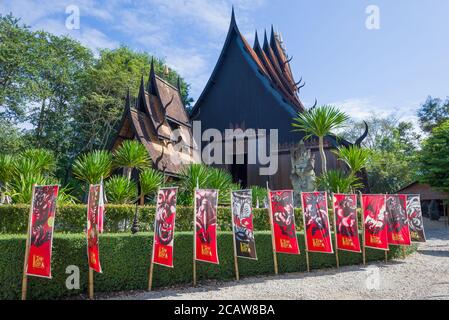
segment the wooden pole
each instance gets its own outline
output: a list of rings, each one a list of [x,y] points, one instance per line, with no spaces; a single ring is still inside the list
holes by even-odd
[[[88,293],[89,299],[94,299],[94,271],[93,269],[89,267],[88,287]]]
[[[154,262],[155,246],[156,229],[156,225],[157,211],[155,213],[154,227],[153,230],[153,237],[152,250],[152,254],[150,264],[148,279],[148,291],[151,291],[152,289],[153,275],[154,265],[153,260]],[[137,211],[137,206],[136,209]]]
[[[389,251],[385,250],[385,262],[387,265],[388,261],[388,252]]]
[[[239,281],[239,274],[238,261],[236,244],[235,235],[234,215],[233,210],[232,203],[233,205],[233,194],[231,190],[231,217],[233,233],[232,235],[233,239],[234,262],[235,270],[236,280]]]
[[[194,192],[193,199],[194,205],[193,224],[193,287],[196,287],[197,282],[196,273],[196,214],[197,212],[195,195],[196,197],[196,191],[199,187],[199,180],[197,176],[197,184],[196,188]]]
[[[33,211],[34,197],[35,188],[36,184],[33,184],[32,189],[32,196],[30,208],[28,225],[27,232],[26,244],[24,262],[22,281],[22,287],[21,298],[22,300],[26,300],[27,294],[27,281],[28,279],[27,274],[27,270],[29,255],[30,244],[31,224]]]
[[[304,212],[302,212],[303,219],[304,237],[305,245],[306,251],[305,249],[306,255],[306,260],[307,272],[310,272],[310,264],[308,248],[307,239],[306,223],[305,218]],[[303,201],[302,192],[300,193],[302,209],[304,210],[304,205]]]
[[[338,248],[337,233],[336,216],[334,205],[335,200],[334,199],[334,195],[332,192],[332,203],[334,227],[334,235],[335,247],[336,263],[336,267],[339,268],[339,261]]]
[[[359,191],[360,197],[361,208],[362,218],[362,231],[363,229],[362,236],[362,249],[363,263],[366,267],[366,258],[365,233],[365,226],[364,211],[363,198],[361,193]]]
[[[153,275],[153,271],[154,267],[153,258],[150,264],[149,273],[148,290],[149,291],[153,290],[152,289]],[[154,250],[154,245],[153,248]]]
[[[275,246],[274,229],[272,213],[272,204],[270,195],[270,191],[268,183],[268,180],[266,184],[267,188],[268,202],[269,206],[268,211],[270,222],[272,238],[272,246],[273,254],[274,268],[275,274],[278,275],[278,264],[276,250]]]
[[[406,246],[402,246],[402,252],[403,258],[405,261],[406,257]]]

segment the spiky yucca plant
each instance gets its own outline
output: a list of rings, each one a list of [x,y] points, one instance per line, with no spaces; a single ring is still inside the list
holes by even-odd
[[[364,168],[365,168],[368,162],[369,156],[369,150],[354,145],[347,147],[341,147],[337,149],[339,150],[334,151],[337,155],[339,159],[346,163],[350,169],[352,174],[354,175]]]
[[[84,154],[78,157],[75,161],[72,167],[72,171],[74,176],[78,179],[82,181],[86,182],[90,184],[95,184],[100,183],[102,178],[105,179],[111,175],[112,167],[112,156],[109,151],[101,150],[97,150]]]
[[[118,176],[116,175],[107,180],[105,184],[105,189],[108,201],[115,204],[127,204],[135,202],[137,198],[137,185],[134,181],[130,180],[123,176]]]
[[[354,191],[354,190],[363,188],[363,185],[356,176],[352,175],[353,174],[346,175],[340,170],[330,170],[325,173],[318,177],[317,177],[316,181],[317,189],[324,190],[335,193],[349,193]]]
[[[151,163],[151,159],[148,152],[143,144],[135,140],[126,140],[114,151],[113,156],[114,157],[113,162],[114,167],[124,169],[124,174],[130,181],[133,168],[141,170],[150,167]]]
[[[52,151],[45,149],[27,149],[20,154],[20,159],[27,160],[31,161],[33,163],[35,170],[39,172],[44,175],[49,176],[53,174],[56,168],[56,159]]]
[[[162,186],[164,181],[164,175],[160,172],[152,168],[148,168],[140,172],[139,176],[139,180],[141,192],[140,197],[140,204],[143,205],[144,203],[144,198],[157,192],[158,188]]]
[[[345,122],[349,120],[349,116],[334,106],[323,105],[323,106],[313,108],[302,113],[298,113],[298,117],[293,118],[292,126],[295,128],[294,131],[302,131],[306,133],[305,139],[308,139],[313,136],[318,137],[319,143],[320,156],[322,161],[322,171],[324,174],[327,170],[327,162],[324,150],[324,137],[337,129],[344,127]]]

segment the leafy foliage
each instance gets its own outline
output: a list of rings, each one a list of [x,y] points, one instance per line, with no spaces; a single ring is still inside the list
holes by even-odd
[[[155,194],[157,192],[158,188],[162,186],[164,182],[164,177],[162,173],[156,170],[151,168],[147,168],[140,172],[139,177],[140,188],[141,192],[141,196],[143,197]]]
[[[117,168],[124,168],[127,174],[126,174],[129,180],[131,176],[132,169],[139,169],[139,170],[147,168],[151,165],[151,159],[148,152],[143,144],[136,140],[126,140],[113,152],[113,166]]]
[[[298,113],[298,117],[293,118],[293,123],[294,131],[302,131],[306,133],[304,139],[308,139],[314,136],[318,137],[320,153],[322,160],[322,172],[325,173],[327,169],[326,164],[326,157],[324,151],[324,137],[333,131],[342,128],[347,120],[349,120],[349,116],[335,107],[333,106],[324,105],[319,107],[312,108],[307,111],[308,112]]]
[[[436,188],[449,193],[449,119],[433,129],[429,137],[423,142],[422,149],[419,154],[420,164],[419,171],[420,169],[420,180],[425,183],[427,183]]]
[[[423,131],[430,133],[432,129],[438,126],[447,120],[449,120],[449,97],[444,102],[438,98],[433,98],[429,96],[424,104],[423,103],[418,112],[418,116],[420,125]]]
[[[368,162],[369,156],[369,150],[367,149],[361,148],[355,145],[353,145],[346,147],[339,147],[336,153],[339,159],[346,163],[350,169],[352,174],[356,174],[364,168],[365,168]]]
[[[113,176],[105,182],[105,189],[108,201],[115,204],[121,204],[132,203],[136,201],[137,197],[137,185],[133,180],[129,180],[125,177],[121,176]]]
[[[351,193],[358,189],[363,188],[363,185],[358,178],[354,175],[350,174],[346,175],[340,170],[330,170],[325,173],[318,177],[317,176],[316,182],[317,186],[320,190],[324,190],[335,193]]]
[[[74,176],[78,179],[86,182],[90,184],[95,184],[100,182],[102,178],[104,179],[110,176],[112,168],[112,155],[109,151],[101,150],[96,150],[89,153],[79,156],[76,160],[73,165],[73,172]]]

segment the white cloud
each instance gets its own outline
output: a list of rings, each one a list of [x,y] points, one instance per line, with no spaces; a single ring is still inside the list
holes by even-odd
[[[328,103],[337,107],[348,114],[352,119],[360,121],[368,119],[374,115],[382,118],[387,117],[391,117],[399,121],[408,121],[413,123],[416,132],[421,132],[418,121],[417,112],[421,102],[412,102],[399,105],[395,105],[391,103],[382,102],[378,102],[372,97],[367,97],[363,98],[351,98],[340,101]]]

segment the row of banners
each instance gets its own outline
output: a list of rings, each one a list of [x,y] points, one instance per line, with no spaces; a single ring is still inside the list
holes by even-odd
[[[388,250],[390,244],[408,246],[412,240],[425,243],[425,237],[419,195],[367,195],[361,195],[361,202],[363,221],[363,245],[370,248]],[[26,274],[44,277],[51,277],[51,261],[53,230],[58,186],[34,186],[29,231]],[[195,189],[194,216],[195,235],[194,244],[194,256],[195,260],[218,264],[217,235],[217,218],[218,190]],[[152,255],[152,263],[173,267],[177,188],[162,188],[158,191],[154,230],[154,237]],[[301,194],[305,232],[306,250],[310,252],[334,253],[331,235],[326,192],[306,192]],[[268,191],[274,249],[276,253],[300,254],[296,232],[293,193],[292,189],[279,191]],[[257,259],[253,220],[251,190],[232,191],[231,204],[235,252],[236,256],[244,258]],[[361,253],[357,216],[357,194],[333,194],[332,199],[336,237],[336,249]],[[99,256],[99,233],[103,232],[104,210],[104,200],[103,185],[90,185],[87,214],[87,246],[89,267],[97,272],[102,272]]]

